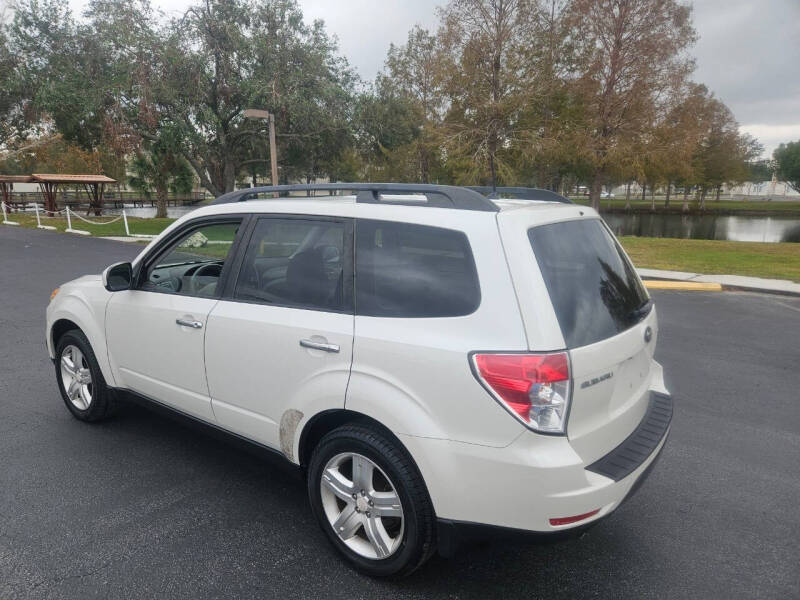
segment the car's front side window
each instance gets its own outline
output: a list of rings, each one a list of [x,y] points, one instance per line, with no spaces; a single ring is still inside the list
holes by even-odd
[[[167,250],[148,266],[141,289],[183,295],[206,297],[213,297],[217,295],[220,279],[225,263],[230,257],[232,247],[241,223],[237,221],[210,224],[191,229],[184,234]]]
[[[259,219],[254,229],[242,263],[235,287],[234,296],[237,300],[320,310],[340,311],[345,309],[345,254],[346,224],[342,221],[269,217]]]

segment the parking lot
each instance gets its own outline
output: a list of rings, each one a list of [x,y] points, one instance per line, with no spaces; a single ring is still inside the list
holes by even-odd
[[[253,454],[138,407],[125,407],[114,421],[92,426],[77,422],[64,408],[44,346],[44,312],[51,290],[64,281],[134,256],[142,246],[0,226],[0,598],[206,598],[210,597],[321,598],[800,598],[800,345],[800,298],[741,293],[654,292],[662,330],[657,354],[676,402],[672,433],[659,465],[635,497],[580,539],[552,545],[496,542],[466,548],[453,559],[435,558],[409,579],[397,581],[373,581],[348,568],[331,549],[309,512],[304,485],[289,472]]]

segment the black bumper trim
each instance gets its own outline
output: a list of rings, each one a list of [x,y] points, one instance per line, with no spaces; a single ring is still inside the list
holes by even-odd
[[[605,517],[567,529],[541,532],[480,523],[455,520],[441,518],[437,519],[437,553],[444,558],[452,558],[458,551],[463,546],[478,542],[492,540],[503,540],[545,545],[552,544],[580,537],[584,533],[603,519]]]
[[[673,401],[671,396],[658,393],[652,391],[650,401],[646,414],[636,429],[620,444],[609,453],[590,465],[585,469],[618,481],[629,475],[648,459],[667,434],[673,414]]]

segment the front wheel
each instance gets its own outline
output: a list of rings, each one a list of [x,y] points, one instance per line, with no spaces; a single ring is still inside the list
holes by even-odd
[[[435,550],[435,520],[433,508],[422,478],[409,456],[389,436],[360,425],[340,427],[326,435],[314,451],[308,471],[308,490],[312,509],[321,526],[333,544],[352,564],[365,573],[375,576],[408,575],[424,563]]]
[[[55,368],[59,389],[66,406],[77,419],[88,422],[98,421],[110,416],[114,402],[111,391],[106,384],[90,343],[82,331],[74,329],[65,333],[57,342]]]

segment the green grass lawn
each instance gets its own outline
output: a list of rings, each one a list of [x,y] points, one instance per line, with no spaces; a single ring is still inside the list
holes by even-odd
[[[739,211],[758,211],[774,213],[800,213],[800,201],[743,201],[725,200],[715,201],[711,199],[706,199],[706,212],[712,213],[716,211],[732,212]],[[610,199],[601,199],[601,211],[609,208],[616,209],[624,209],[626,203],[623,196]],[[631,208],[636,209],[650,209],[651,201],[649,197],[646,201],[642,202],[641,197],[631,199]],[[683,200],[681,196],[673,196],[670,201],[670,210],[678,210],[682,208]],[[590,202],[588,196],[570,197],[576,203],[589,206]],[[663,210],[664,206],[664,197],[656,196],[656,211]],[[689,205],[690,210],[699,210],[699,203],[690,200]]]
[[[694,240],[665,238],[621,237],[620,241],[637,267],[691,272],[709,274],[730,274],[769,278],[784,279],[800,282],[800,244],[790,243],[735,242],[711,240]]]
[[[175,220],[170,218],[161,219],[128,217],[129,230],[132,234],[155,235],[159,233]],[[96,225],[90,224],[73,217],[72,222],[73,229],[88,231],[94,236],[126,236],[123,220],[120,220],[108,225]],[[11,221],[18,222],[22,227],[35,228],[37,224],[35,214],[10,213],[7,218]],[[42,225],[55,226],[57,231],[63,232],[67,227],[66,218],[41,218]],[[100,222],[109,221],[116,217],[105,216],[101,217],[89,216],[90,220]]]

